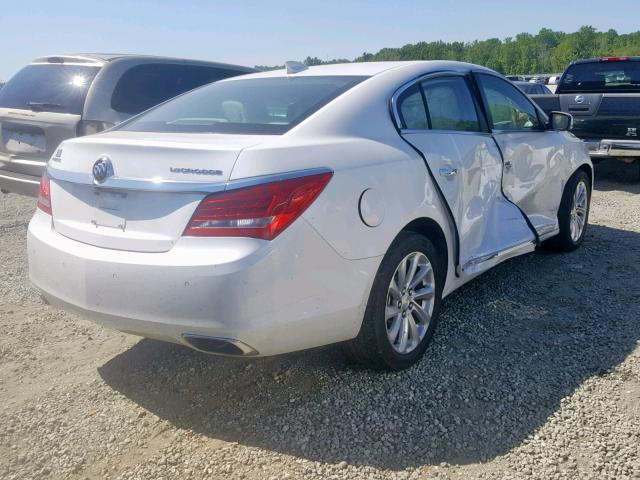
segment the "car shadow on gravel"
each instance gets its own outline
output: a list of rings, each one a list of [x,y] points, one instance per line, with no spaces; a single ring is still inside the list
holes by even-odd
[[[398,469],[445,462],[463,464],[484,461],[513,450],[558,410],[562,400],[592,376],[606,375],[635,348],[640,337],[640,295],[638,291],[640,234],[591,224],[584,246],[570,255],[542,251],[506,262],[467,285],[445,300],[438,332],[423,361],[408,371],[397,373],[373,372],[349,363],[337,346],[277,357],[250,361],[209,356],[178,346],[145,339],[100,367],[99,372],[106,383],[132,401],[179,428],[192,430],[206,436],[311,460]]]
[[[636,161],[635,163],[629,164],[617,159],[607,159],[601,161],[594,165],[594,175],[595,179],[594,188],[600,191],[624,191],[635,194],[640,194],[640,161]]]

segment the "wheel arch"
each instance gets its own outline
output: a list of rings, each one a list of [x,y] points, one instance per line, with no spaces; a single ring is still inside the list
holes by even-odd
[[[594,173],[593,166],[587,163],[583,163],[578,167],[574,173],[574,174],[579,171],[584,171],[589,177],[591,183],[590,187],[593,188],[594,178]]]
[[[443,285],[445,285],[448,278],[449,270],[449,253],[448,246],[445,234],[442,228],[436,221],[431,218],[426,217],[422,217],[413,220],[402,228],[401,232],[412,232],[417,233],[426,237],[431,241],[439,254],[441,255],[439,269],[443,273],[444,279]]]

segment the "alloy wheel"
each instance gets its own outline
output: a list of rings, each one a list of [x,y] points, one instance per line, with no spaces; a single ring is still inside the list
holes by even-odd
[[[573,242],[578,242],[582,235],[586,222],[588,203],[588,190],[585,182],[582,180],[577,183],[572,202],[572,206],[570,216],[570,235]]]
[[[402,354],[410,353],[419,345],[427,331],[432,317],[435,301],[435,278],[433,268],[427,256],[421,252],[413,252],[406,256],[397,267],[391,280],[388,290],[385,313],[385,320],[388,339],[394,350]]]

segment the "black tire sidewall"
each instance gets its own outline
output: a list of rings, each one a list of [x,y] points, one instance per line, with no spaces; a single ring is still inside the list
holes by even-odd
[[[373,324],[377,346],[377,353],[388,367],[395,370],[407,368],[417,362],[424,353],[433,336],[436,326],[439,312],[444,280],[440,259],[435,248],[429,239],[419,234],[411,232],[403,232],[394,242],[382,262],[375,280],[366,314]],[[385,313],[389,284],[400,262],[409,254],[418,251],[424,253],[434,269],[435,287],[435,296],[434,307],[428,329],[419,346],[407,354],[401,354],[394,349],[388,339],[386,325]]]
[[[583,171],[577,171],[570,179],[566,186],[561,203],[559,214],[560,239],[565,245],[571,249],[576,249],[583,241],[587,230],[591,201],[591,180],[587,174]],[[571,232],[570,227],[572,203],[576,188],[580,181],[584,181],[587,187],[587,207],[585,217],[585,224],[580,236],[575,242],[571,237]]]

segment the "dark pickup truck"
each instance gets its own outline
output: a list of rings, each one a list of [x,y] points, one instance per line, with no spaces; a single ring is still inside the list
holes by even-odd
[[[593,161],[604,158],[618,158],[630,163],[640,159],[640,57],[605,57],[603,58],[580,60],[570,64],[560,79],[556,92],[552,95],[531,95],[532,99],[548,114],[552,111],[561,111],[571,114],[574,119],[572,132],[586,143]]]

